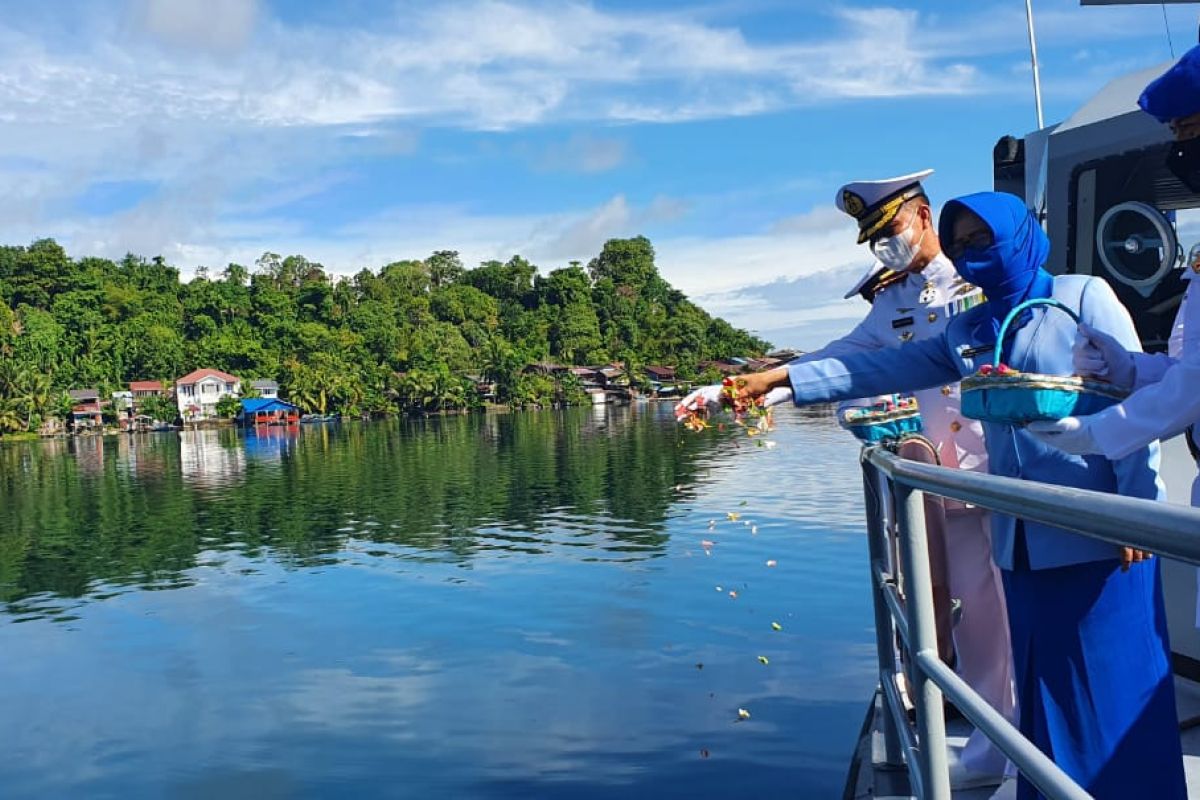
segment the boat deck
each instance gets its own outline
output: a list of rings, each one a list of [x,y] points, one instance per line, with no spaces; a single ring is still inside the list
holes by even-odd
[[[870,724],[865,726],[851,768],[843,800],[908,800],[912,797],[906,770],[883,767],[883,742],[881,726],[881,696],[877,691],[870,713]],[[1190,798],[1200,800],[1200,684],[1177,676],[1176,681],[1178,716],[1181,722],[1185,769]],[[1016,800],[1016,781],[1008,781],[1001,787],[993,786],[953,792],[954,800]],[[964,746],[972,726],[964,720],[955,720],[947,723],[947,742],[950,750],[959,750]]]

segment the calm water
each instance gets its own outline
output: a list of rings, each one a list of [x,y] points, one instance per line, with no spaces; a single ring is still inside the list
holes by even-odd
[[[673,424],[667,407],[643,407],[322,426],[257,438],[226,431],[38,443],[0,447],[0,788],[3,797],[512,797],[836,797],[875,679],[855,443],[826,418],[783,411],[773,449],[731,432],[686,433]]]

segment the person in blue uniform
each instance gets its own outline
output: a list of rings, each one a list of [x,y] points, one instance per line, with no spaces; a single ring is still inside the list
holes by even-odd
[[[1077,336],[1075,365],[1077,374],[1107,380],[1133,392],[1126,400],[1097,414],[1033,424],[1029,427],[1046,443],[1070,453],[1118,457],[1149,442],[1169,438],[1184,430],[1193,454],[1200,454],[1200,393],[1195,389],[1200,383],[1200,248],[1194,245],[1182,274],[1187,286],[1174,323],[1167,353],[1150,354],[1126,351],[1121,344],[1103,332],[1081,327]],[[1167,166],[1180,181],[1193,190],[1200,188],[1200,45],[1186,52],[1171,68],[1148,85],[1139,99],[1141,109],[1171,128],[1176,141],[1168,151]],[[1200,473],[1192,478],[1190,505],[1200,508]],[[1196,623],[1200,628],[1200,591],[1197,592]]]
[[[1158,560],[1046,525],[992,514],[993,552],[1006,586],[1021,731],[1094,797],[1184,800],[1186,794]],[[1071,375],[1075,322],[1058,308],[1036,307],[1025,312],[1005,342],[996,342],[1001,321],[1010,310],[1028,298],[1052,297],[1076,311],[1086,325],[1114,336],[1129,351],[1140,347],[1131,318],[1106,282],[1090,276],[1052,276],[1042,268],[1050,243],[1032,215],[1015,196],[987,191],[949,201],[939,219],[939,235],[961,277],[982,289],[989,301],[954,317],[941,335],[894,348],[841,355],[746,376],[743,392],[753,398],[781,388],[789,388],[797,405],[937,386],[974,373],[1002,345],[1005,364],[1024,372]],[[1048,446],[1021,427],[984,423],[990,473],[1156,500],[1166,495],[1158,474],[1158,445],[1144,445],[1120,459],[1075,456]],[[1039,792],[1022,777],[1017,798],[1032,800]]]
[[[1130,353],[1108,334],[1081,326],[1077,337],[1075,367],[1079,375],[1102,378],[1134,392],[1127,400],[1098,414],[1030,425],[1043,441],[1071,453],[1119,456],[1148,442],[1171,437],[1200,420],[1200,392],[1195,391],[1200,375],[1200,256],[1194,247],[1182,276],[1188,284],[1174,324],[1167,354]],[[1177,140],[1168,152],[1167,166],[1188,188],[1200,189],[1200,45],[1189,50],[1176,64],[1146,87],[1138,101],[1142,110],[1170,126]],[[1191,504],[1200,507],[1200,476],[1193,482]],[[1200,436],[1194,428],[1187,432],[1193,448],[1200,447]]]

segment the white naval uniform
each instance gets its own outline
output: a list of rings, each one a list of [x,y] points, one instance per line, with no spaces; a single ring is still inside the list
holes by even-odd
[[[1094,416],[1090,431],[1103,453],[1109,459],[1122,457],[1152,441],[1169,438],[1185,430],[1189,425],[1200,422],[1200,334],[1200,264],[1184,270],[1187,287],[1173,326],[1167,354],[1132,353],[1136,370],[1134,393],[1122,402]],[[1191,506],[1200,507],[1200,474],[1192,481]],[[1200,589],[1198,589],[1196,626],[1200,627]],[[1193,443],[1200,444],[1196,427],[1191,432]]]
[[[993,561],[988,512],[948,500],[946,519],[950,593],[962,601],[962,616],[954,631],[959,673],[963,679],[1007,719],[1015,721],[1012,662],[1007,613],[1000,574]],[[800,362],[898,346],[906,342],[939,336],[953,315],[983,301],[979,290],[962,280],[945,254],[939,254],[925,269],[879,291],[867,316],[847,335],[801,358]],[[920,407],[924,435],[932,441],[943,465],[987,473],[987,457],[981,423],[961,415],[958,384],[914,392]],[[980,732],[975,732],[961,755],[965,767],[979,773],[998,774],[1005,768],[1005,757]]]

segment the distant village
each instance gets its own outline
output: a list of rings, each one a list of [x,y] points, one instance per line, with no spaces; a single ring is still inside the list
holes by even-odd
[[[286,426],[334,420],[339,415],[308,413],[281,395],[278,382],[268,379],[245,380],[217,369],[200,368],[169,384],[156,380],[134,381],[105,398],[97,388],[75,388],[67,391],[71,404],[68,418],[49,417],[38,432],[45,436],[151,431],[236,424],[244,426]],[[638,401],[673,400],[691,388],[691,384],[677,379],[675,366],[644,366],[640,387],[632,384],[624,363],[616,362],[598,366],[568,366],[544,361],[524,367],[525,374],[540,374],[557,379],[569,375],[579,383],[591,404],[618,404]],[[780,350],[759,358],[736,358],[701,362],[698,366],[701,375],[713,380],[774,367],[799,357],[798,351]],[[468,376],[485,405],[496,403],[496,385],[480,376]]]

